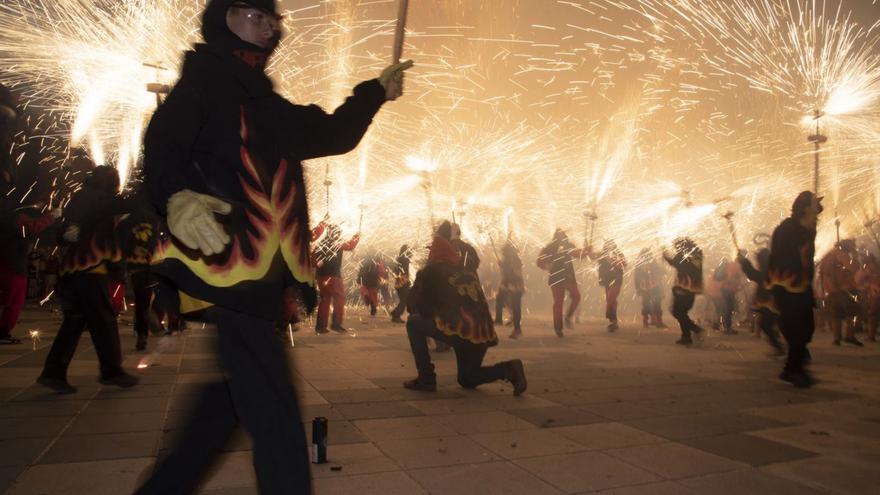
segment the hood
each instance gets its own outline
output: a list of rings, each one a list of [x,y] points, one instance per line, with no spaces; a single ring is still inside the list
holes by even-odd
[[[458,254],[449,241],[441,236],[436,236],[430,248],[428,260],[429,263],[447,263],[457,265],[460,259]]]
[[[245,3],[277,16],[276,0],[210,0],[203,13],[201,31],[206,44],[222,51],[229,52],[244,51],[262,53],[268,57],[275,48],[264,49],[256,45],[243,41],[228,28],[226,21],[226,14],[229,8],[235,3]]]

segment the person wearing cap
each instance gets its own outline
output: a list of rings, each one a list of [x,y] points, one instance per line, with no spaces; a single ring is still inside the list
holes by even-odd
[[[840,346],[842,342],[858,347],[864,346],[855,336],[855,321],[861,314],[856,276],[858,271],[857,255],[855,241],[851,239],[844,239],[821,259],[818,269],[820,282],[827,310],[833,335],[833,345]],[[843,326],[847,328],[843,338]]]
[[[808,347],[815,329],[814,312],[815,302],[812,284],[815,273],[815,241],[818,216],[823,210],[821,203],[822,198],[809,191],[804,191],[798,195],[793,204],[790,215],[772,233],[766,283],[773,295],[775,307],[779,315],[779,327],[788,344],[788,354],[784,368],[779,378],[799,388],[808,388],[816,382],[804,367],[809,355]]]
[[[154,206],[166,220],[171,237],[159,243],[153,269],[178,287],[183,312],[197,317],[216,328],[216,346],[223,377],[205,386],[170,453],[137,493],[166,495],[193,492],[237,426],[241,424],[253,439],[255,471],[261,493],[296,494],[312,493],[305,433],[287,359],[275,336],[274,323],[281,310],[285,288],[297,288],[306,310],[312,312],[317,300],[309,246],[311,234],[302,161],[346,153],[357,146],[383,104],[402,95],[403,73],[413,62],[393,63],[376,78],[357,85],[349,98],[331,114],[314,105],[294,105],[275,92],[265,69],[282,36],[282,20],[275,0],[209,0],[203,13],[201,31],[205,42],[185,54],[180,79],[153,116],[144,137],[144,182]]]
[[[63,250],[57,294],[62,304],[63,319],[37,382],[60,393],[69,394],[78,390],[67,381],[67,372],[83,331],[88,329],[99,362],[101,384],[129,387],[136,385],[139,379],[123,370],[118,326],[111,300],[110,285],[110,273],[121,269],[122,253],[116,227],[120,217],[134,210],[136,203],[117,194],[120,183],[118,173],[114,168],[106,165],[94,168],[86,178],[81,189],[73,195],[64,212],[64,223],[77,226],[78,233]]]

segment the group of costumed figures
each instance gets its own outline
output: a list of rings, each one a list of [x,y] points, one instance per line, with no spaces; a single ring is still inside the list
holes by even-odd
[[[152,319],[168,320],[169,332],[181,328],[181,317],[205,323],[214,331],[217,359],[224,372],[202,388],[176,442],[136,493],[141,494],[192,493],[239,423],[253,438],[255,466],[261,493],[312,493],[305,432],[287,358],[276,328],[315,311],[316,332],[343,331],[345,296],[342,267],[343,253],[356,249],[361,236],[346,238],[327,218],[311,229],[302,161],[347,153],[356,147],[383,105],[402,96],[404,72],[414,63],[394,61],[376,78],[357,85],[344,103],[329,114],[318,106],[293,104],[276,93],[264,68],[282,36],[280,18],[275,0],[209,0],[202,18],[203,41],[185,54],[179,80],[152,117],[145,134],[143,162],[128,194],[122,195],[116,169],[101,165],[88,171],[62,211],[49,203],[23,205],[29,191],[16,183],[13,156],[2,154],[2,232],[0,341],[11,344],[21,343],[12,333],[24,299],[23,261],[38,240],[57,243],[62,256],[55,291],[64,317],[37,382],[60,393],[77,393],[66,375],[82,332],[88,330],[98,357],[101,384],[132,388],[139,377],[123,369],[118,325],[120,282],[127,270],[134,294],[137,349],[144,350]],[[500,342],[495,330],[506,306],[512,313],[514,339],[522,336],[523,263],[513,242],[505,243],[498,258],[500,277],[493,315],[478,275],[480,259],[475,248],[462,240],[459,225],[446,221],[435,227],[425,263],[410,280],[411,247],[402,246],[392,267],[370,256],[357,271],[362,297],[375,315],[384,279],[393,278],[399,301],[389,316],[405,326],[418,376],[402,384],[411,391],[437,391],[437,379],[427,339],[455,352],[458,383],[465,389],[500,380],[509,382],[514,396],[528,389],[521,359],[484,366],[487,350]],[[787,358],[781,378],[801,388],[815,383],[806,368],[814,326],[814,246],[821,199],[806,191],[795,199],[790,216],[774,230],[769,248],[759,253],[756,265],[740,254],[741,271],[757,284],[753,302],[762,328],[780,350],[774,327],[778,325],[787,345]],[[610,240],[599,252],[577,246],[559,229],[537,258],[537,265],[548,272],[553,301],[553,328],[560,338],[571,325],[580,299],[574,262],[584,258],[596,259],[600,284],[604,287],[609,331],[618,330],[618,300],[628,262]],[[842,242],[823,262],[823,289],[838,343],[844,322],[860,308],[854,297],[865,280],[871,285],[868,325],[873,338],[878,308],[876,263],[870,258],[859,271],[853,245]],[[682,328],[678,344],[689,345],[704,332],[689,316],[696,296],[703,292],[703,252],[691,239],[681,238],[662,256],[674,270],[672,314]],[[643,301],[644,325],[662,326],[662,271],[649,251],[643,251],[635,265],[635,286]],[[11,150],[19,105],[5,88],[1,96],[3,150]],[[845,342],[857,342],[848,323]]]

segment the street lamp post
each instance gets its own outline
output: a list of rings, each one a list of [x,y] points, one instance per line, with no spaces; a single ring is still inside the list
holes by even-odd
[[[814,165],[814,193],[818,196],[820,179],[820,157],[821,145],[827,142],[828,137],[820,133],[820,119],[825,115],[822,111],[818,109],[814,111],[813,117],[816,123],[816,130],[815,134],[808,136],[808,141],[814,143],[815,148]]]

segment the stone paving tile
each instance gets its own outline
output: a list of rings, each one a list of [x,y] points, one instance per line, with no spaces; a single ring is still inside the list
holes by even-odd
[[[365,475],[315,479],[315,495],[333,495],[353,493],[360,495],[425,495],[429,494],[420,485],[404,472],[397,471],[388,473],[378,473]]]
[[[70,417],[41,417],[19,418],[8,418],[0,421],[0,440],[26,438],[48,438],[55,437],[70,421]]]
[[[606,451],[606,453],[634,465],[659,475],[667,479],[677,479],[714,473],[744,469],[747,465],[736,462],[680,444],[670,443],[653,444]]]
[[[39,465],[27,469],[16,481],[15,485],[7,491],[6,495],[71,495],[78,494],[101,495],[119,495],[133,492],[137,480],[143,471],[153,463],[153,458],[131,458],[89,462]]]
[[[33,462],[50,444],[52,438],[19,438],[17,439],[10,439],[0,440],[0,467],[23,466],[27,466]]]
[[[111,433],[140,432],[145,431],[157,431],[162,428],[165,414],[161,412],[149,412],[145,413],[107,414],[83,414],[75,418],[65,435],[81,435]]]
[[[354,421],[354,425],[368,438],[374,442],[389,440],[400,440],[439,437],[448,436],[451,428],[438,420],[439,416],[419,416],[417,417],[409,417],[386,419],[387,418]]]
[[[9,466],[5,467],[0,467],[0,493],[5,493],[8,488],[12,486],[17,477],[25,470],[25,467],[19,466]]]
[[[312,464],[312,474],[314,478],[323,478],[356,475],[383,472],[397,471],[401,468],[391,459],[385,455],[372,443],[359,443],[328,447],[327,457],[328,463],[319,465]]]
[[[55,401],[49,406],[44,402],[40,401],[3,403],[0,409],[0,418],[23,418],[46,417],[58,416],[61,417],[72,417],[86,406],[87,401],[83,400],[66,400],[62,401]]]
[[[411,469],[485,462],[501,459],[488,449],[465,437],[456,436],[448,437],[411,439],[401,440],[384,440],[377,443],[379,449],[405,469]]]
[[[337,404],[333,407],[342,414],[347,419],[352,420],[401,417],[418,416],[423,415],[422,411],[404,402],[394,401],[396,402],[367,402],[355,404]]]
[[[645,403],[640,401],[632,402],[618,402],[582,405],[578,407],[583,410],[613,421],[619,421],[651,418],[663,416],[667,416],[668,414],[657,409],[649,406]]]
[[[625,421],[634,427],[671,440],[678,440],[720,435],[724,434],[782,427],[788,424],[765,418],[736,413],[719,413],[715,414],[696,414]]]
[[[508,410],[508,413],[521,418],[540,428],[552,428],[606,422],[605,418],[579,408],[573,407],[556,406],[554,407],[546,407]]]
[[[646,483],[660,480],[659,476],[599,452],[582,452],[578,453],[531,458],[515,461],[515,464],[525,469],[541,479],[568,493],[577,493]]]
[[[814,487],[821,492],[828,493],[835,493],[876,495],[878,486],[880,486],[880,477],[876,464],[870,466],[854,463],[850,460],[834,456],[822,456],[804,460],[767,466],[761,469],[766,473]]]
[[[754,466],[758,466],[807,458],[817,455],[816,453],[800,449],[784,444],[764,439],[753,435],[737,433],[737,434],[698,438],[680,441],[683,444],[733,460],[745,463]]]
[[[139,398],[120,398],[97,400],[90,402],[83,412],[85,414],[124,414],[133,413],[162,412],[166,411],[168,401],[163,398],[149,398],[141,397]]]
[[[589,492],[595,495],[695,495],[701,492],[696,492],[692,491],[680,484],[675,482],[665,481],[655,483],[611,489],[598,492]]]
[[[537,428],[531,423],[513,415],[508,411],[482,411],[468,413],[434,416],[435,420],[447,426],[449,430],[463,435],[532,429]]]
[[[820,453],[833,453],[858,450],[876,445],[877,440],[835,429],[833,424],[818,424],[814,423],[754,432],[750,434],[758,437],[785,444],[808,451]]]
[[[149,457],[155,454],[159,437],[159,432],[140,432],[138,433],[118,433],[99,435],[62,436],[39,461],[40,464],[72,463],[79,462],[131,458]]]
[[[576,442],[556,433],[552,430],[544,429],[531,429],[511,432],[486,433],[470,435],[469,438],[482,445],[506,459],[516,459],[548,455],[568,453],[586,450],[584,446]]]
[[[349,421],[343,420],[328,420],[328,430],[327,437],[329,445],[334,445],[353,444],[367,442],[367,438],[355,424]],[[307,435],[308,440],[311,444],[312,434],[312,423],[308,422],[303,424]]]
[[[517,466],[510,463],[493,462],[481,464],[424,469],[411,471],[409,474],[433,495],[451,495],[470,494],[493,495],[533,495],[537,494],[550,495],[564,493]]]
[[[666,439],[656,436],[620,423],[596,423],[592,424],[557,428],[551,431],[577,442],[588,450],[604,450],[656,443],[665,443]]]
[[[744,494],[767,495],[818,495],[824,492],[808,486],[767,474],[757,470],[751,469],[710,475],[701,477],[679,480],[680,484],[691,489],[696,493],[710,493],[714,495],[740,495]]]

